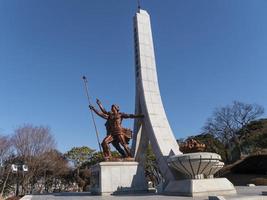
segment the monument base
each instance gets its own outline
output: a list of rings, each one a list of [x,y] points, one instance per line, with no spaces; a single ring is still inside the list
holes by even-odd
[[[173,181],[169,182],[165,189],[163,193],[167,195],[190,196],[193,197],[201,196],[220,195],[231,195],[236,194],[236,191],[233,185],[228,179],[224,178],[212,178],[210,179],[188,179],[177,181]]]
[[[143,192],[148,191],[146,180],[145,182],[144,168],[135,161],[122,161],[112,162],[108,161],[106,162],[101,162],[93,166],[91,169],[92,176],[91,181],[91,188],[90,190],[92,194],[103,195],[107,195],[120,193]]]

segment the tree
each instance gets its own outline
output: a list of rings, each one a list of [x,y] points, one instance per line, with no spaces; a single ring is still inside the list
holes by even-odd
[[[76,171],[75,176],[76,182],[78,183],[79,189],[80,190],[84,191],[87,184],[89,184],[89,182],[88,177],[89,179],[88,171],[87,167],[81,171],[80,170],[81,166],[85,163],[90,161],[93,156],[94,150],[88,147],[84,146],[80,147],[74,147],[69,151],[65,154],[65,157],[70,160],[74,163],[76,169],[74,170]]]
[[[91,155],[93,156],[88,160],[89,161],[83,164],[84,165],[88,167],[90,167],[94,165],[103,161],[104,161],[104,158],[103,153],[98,151],[99,152],[95,152]],[[113,150],[111,153],[113,158],[114,156],[115,158]]]
[[[0,163],[2,167],[4,161],[8,158],[11,153],[11,144],[10,139],[6,136],[1,136],[0,134]]]
[[[40,175],[41,179],[43,182],[42,186],[43,186],[45,191],[48,192],[52,192],[55,190],[61,191],[65,185],[61,183],[65,182],[66,183],[65,177],[70,173],[70,167],[69,167],[67,159],[65,159],[64,155],[57,151],[57,150],[53,149],[41,155],[41,160],[42,158],[43,162],[41,162],[43,166],[42,171],[40,171]]]
[[[48,151],[49,152],[55,149],[55,141],[51,133],[49,128],[44,126],[34,126],[30,124],[26,124],[16,129],[12,138],[11,137],[12,144],[14,148],[17,155],[16,160],[17,163],[23,163],[28,165],[29,170],[22,179],[21,183],[24,191],[28,189],[27,185],[30,184],[30,192],[38,180],[42,175],[47,166],[45,162],[47,157],[44,157]]]
[[[6,193],[9,188],[12,188],[12,186],[8,184],[9,180],[11,174],[10,165],[8,162],[9,159],[12,153],[10,139],[6,136],[1,136],[0,134],[0,200],[3,196],[5,192]]]
[[[262,115],[264,111],[263,107],[255,104],[248,104],[236,101],[234,101],[233,104],[225,106],[226,107],[217,108],[214,112],[211,118],[208,119],[204,128],[204,133],[213,135],[213,136],[221,141],[225,148],[226,162],[230,162],[231,158],[230,157],[230,151],[235,149],[237,153],[237,159],[240,159],[242,151],[241,146],[240,147],[242,141],[246,140],[248,134],[247,130],[239,131],[244,127],[250,123],[251,121],[255,120]]]
[[[34,156],[39,156],[44,153],[51,150],[51,149],[55,149],[55,141],[50,131],[50,127],[40,126],[35,126],[28,124],[27,124],[16,129],[13,137],[12,138],[12,142],[18,156],[22,156],[24,158],[30,158]]]
[[[74,147],[66,153],[65,154],[66,158],[74,162],[75,166],[79,166],[83,163],[90,160],[90,159],[95,151],[95,150],[92,149],[88,147],[84,146],[80,147]]]
[[[243,151],[247,154],[259,153],[263,151],[263,152],[267,150],[267,119],[262,119],[254,121],[253,121],[247,125],[242,128],[239,132],[246,132],[246,139],[241,145],[242,151]]]
[[[145,170],[145,174],[147,181],[151,181],[152,182],[154,186],[156,186],[162,182],[163,180],[162,174],[160,172],[156,158],[155,154],[153,153],[151,145],[149,143],[146,153],[146,157]]]

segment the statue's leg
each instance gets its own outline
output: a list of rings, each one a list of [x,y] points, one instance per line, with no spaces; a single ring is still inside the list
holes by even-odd
[[[124,151],[121,147],[119,143],[119,141],[115,140],[112,142],[112,144],[121,155],[122,157],[126,157],[126,155]]]
[[[111,154],[109,144],[110,143],[114,140],[113,139],[112,135],[107,135],[103,140],[101,144],[101,146],[102,146],[105,159],[107,159],[111,157]]]
[[[127,144],[126,139],[125,141],[125,136],[123,134],[119,134],[121,135],[118,135],[119,142],[123,147],[126,153],[127,158],[128,157],[132,157],[130,149]]]

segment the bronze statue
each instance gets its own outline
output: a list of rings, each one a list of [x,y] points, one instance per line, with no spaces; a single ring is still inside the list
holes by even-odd
[[[132,137],[132,131],[129,129],[122,127],[122,121],[123,119],[132,118],[140,118],[144,116],[142,115],[127,114],[119,112],[119,106],[115,104],[111,106],[111,109],[108,113],[106,110],[102,105],[100,101],[100,100],[97,99],[97,103],[100,109],[100,111],[99,111],[92,106],[90,104],[89,108],[93,110],[96,114],[103,118],[107,120],[105,124],[107,133],[107,135],[103,140],[101,144],[103,151],[105,159],[105,160],[109,160],[111,158],[111,154],[109,144],[112,143],[112,144],[118,151],[121,155],[122,157],[127,158],[132,157],[130,150],[129,146],[128,148],[129,141]],[[124,150],[122,148],[123,146]]]
[[[206,147],[206,145],[197,141],[197,140],[191,138],[189,139],[185,142],[185,144],[180,145],[180,150],[184,153],[188,153],[201,152],[205,151]]]

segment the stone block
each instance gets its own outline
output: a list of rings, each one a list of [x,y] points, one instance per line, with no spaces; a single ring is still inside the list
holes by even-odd
[[[187,179],[176,181],[170,181],[164,190],[163,194],[171,195],[190,196],[194,197],[201,196],[205,196],[226,195],[231,195],[236,194],[236,191],[233,185],[228,179],[224,178],[216,178],[212,179]]]
[[[96,165],[91,168],[92,175],[91,182],[91,187],[90,191],[94,194],[105,195],[120,193],[129,192],[127,193],[136,192],[140,192],[147,191],[147,184],[145,180],[144,171],[143,167],[136,162],[132,161],[120,161],[116,162],[102,162]]]

